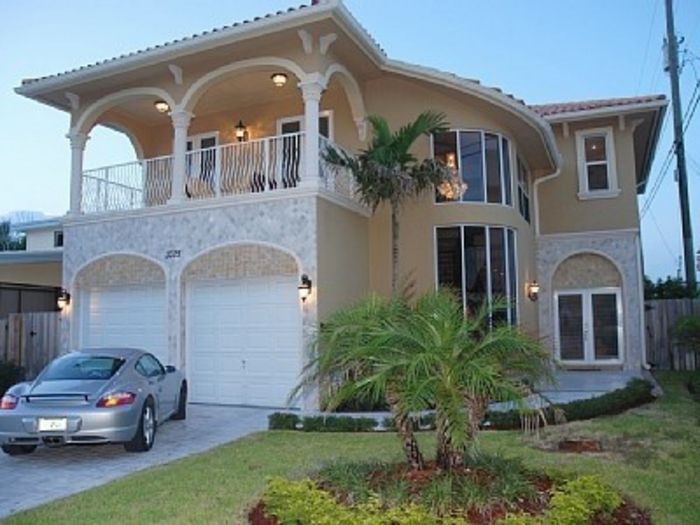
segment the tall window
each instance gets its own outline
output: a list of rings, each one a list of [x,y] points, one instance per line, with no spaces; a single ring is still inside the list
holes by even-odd
[[[510,303],[507,311],[498,314],[494,320],[517,324],[517,282],[515,234],[510,228],[487,226],[464,226],[437,227],[436,238],[437,286],[452,288],[457,293],[466,312],[473,312],[485,302],[490,302],[497,298],[505,298]]]
[[[433,135],[433,158],[440,160],[453,172],[453,183],[442,185],[437,192],[437,202],[483,202],[512,205],[510,145],[506,138],[498,134],[479,131],[450,131]]]
[[[526,166],[519,156],[517,159],[518,183],[518,204],[520,213],[526,221],[530,222],[530,207],[529,184],[529,172]]]
[[[576,132],[576,138],[579,179],[579,198],[613,197],[619,194],[616,175],[613,137],[612,128],[608,127],[580,131]]]

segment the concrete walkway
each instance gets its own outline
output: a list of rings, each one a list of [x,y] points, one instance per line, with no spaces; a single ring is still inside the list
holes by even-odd
[[[0,519],[17,512],[101,485],[137,471],[192,455],[267,428],[267,415],[273,411],[262,409],[200,405],[189,405],[186,421],[168,421],[159,428],[154,447],[147,453],[127,453],[121,445],[75,446],[53,449],[40,447],[31,455],[11,457],[0,451],[0,478],[2,485],[0,500]]]

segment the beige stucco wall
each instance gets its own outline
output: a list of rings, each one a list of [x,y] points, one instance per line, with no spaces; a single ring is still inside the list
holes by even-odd
[[[368,230],[368,218],[324,199],[317,199],[318,213],[317,233],[318,243],[318,275],[316,284],[318,316],[321,321],[338,308],[354,303],[366,295],[369,290],[370,268]]]
[[[62,264],[59,262],[48,262],[46,263],[36,263],[30,264],[26,263],[16,264],[4,264],[0,265],[0,282],[40,285],[60,287],[62,279]]]
[[[54,232],[62,230],[59,228],[51,228],[47,229],[43,229],[31,230],[26,232],[26,247],[27,251],[43,251],[59,249],[54,246]]]
[[[563,125],[553,125],[559,148],[563,157],[563,165],[560,175],[541,184],[539,190],[541,234],[627,229],[639,227],[633,140],[633,126],[628,123],[624,130],[620,130],[618,119],[599,119],[590,121],[569,124],[568,138],[564,136]],[[602,127],[613,127],[617,177],[621,192],[619,196],[613,198],[591,199],[582,200],[578,197],[579,185],[575,133],[579,130]]]

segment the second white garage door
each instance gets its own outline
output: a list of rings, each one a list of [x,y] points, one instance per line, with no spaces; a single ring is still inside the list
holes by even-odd
[[[289,394],[299,379],[302,355],[302,324],[296,277],[280,276],[250,279],[192,282],[188,288],[187,317],[188,372],[190,388],[190,399],[195,402],[276,407],[286,406]]]

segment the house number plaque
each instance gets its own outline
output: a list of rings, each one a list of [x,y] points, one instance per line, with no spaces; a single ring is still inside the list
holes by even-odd
[[[181,254],[181,250],[167,250],[166,255],[166,260],[171,259],[180,258]]]

